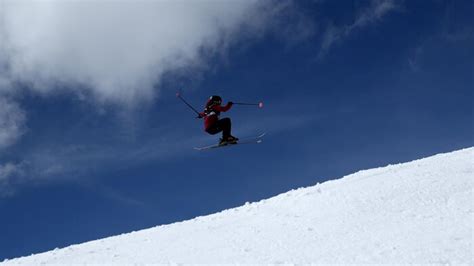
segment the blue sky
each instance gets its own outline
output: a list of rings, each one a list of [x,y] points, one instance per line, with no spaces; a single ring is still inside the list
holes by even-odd
[[[61,23],[61,15],[37,28],[38,36],[49,36],[51,27],[60,33],[30,49],[27,44],[32,42],[17,24],[22,15],[34,21],[34,15],[3,6],[0,34],[6,40],[0,49],[0,154],[0,260],[44,251],[73,244],[200,216],[270,197],[295,188],[312,185],[363,169],[407,161],[435,154],[473,146],[473,91],[474,33],[472,1],[287,1],[275,6],[268,2],[255,6],[251,1],[238,7],[215,6],[213,2],[196,15],[185,6],[171,10],[178,20],[189,18],[188,22],[154,29],[154,18],[142,25],[133,18],[143,10],[130,8],[132,17],[117,28],[99,20],[87,22],[106,26],[111,40],[84,41],[85,35],[62,35],[60,23],[81,31],[84,21],[79,18]],[[192,147],[215,143],[218,137],[206,135],[202,129],[202,123],[174,94],[179,90],[196,108],[201,108],[210,95],[219,94],[227,101],[265,102],[264,109],[236,106],[224,115],[232,118],[234,135],[241,137],[267,132],[263,143],[197,153]],[[121,34],[128,31],[145,33],[150,28],[164,34],[157,39],[144,33],[137,47]],[[154,52],[140,46],[147,41],[160,51],[173,50],[171,54]],[[246,8],[265,12],[253,15]],[[125,7],[110,2],[119,11]],[[184,35],[189,25],[197,26]],[[122,49],[135,48],[124,55]],[[106,42],[106,49],[95,49]],[[121,37],[127,45],[121,48]],[[203,23],[212,16],[212,23]]]

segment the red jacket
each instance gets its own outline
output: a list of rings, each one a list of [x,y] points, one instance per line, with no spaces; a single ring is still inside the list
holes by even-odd
[[[229,110],[232,106],[232,103],[228,102],[226,106],[215,105],[207,107],[205,111],[201,113],[200,114],[201,117],[204,117],[204,126],[205,130],[206,130],[216,123],[219,119],[219,116],[221,112],[225,112]]]

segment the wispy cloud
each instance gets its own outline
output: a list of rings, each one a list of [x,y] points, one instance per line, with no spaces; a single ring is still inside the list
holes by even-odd
[[[463,17],[457,18],[456,14],[453,9],[456,4],[455,2],[448,2],[441,5],[444,9],[444,15],[438,18],[437,23],[433,23],[433,30],[429,32],[429,34],[420,35],[417,40],[418,42],[414,48],[410,50],[407,59],[409,69],[415,73],[424,70],[424,61],[429,58],[436,58],[434,52],[439,55],[439,50],[444,50],[443,55],[465,48],[469,49],[472,45],[474,38],[474,25],[471,23],[465,23]]]
[[[190,156],[194,154],[192,148],[200,143],[205,143],[210,139],[203,134],[190,138],[176,132],[170,132],[166,134],[157,131],[154,137],[141,137],[140,142],[121,143],[116,139],[106,144],[100,143],[103,139],[96,140],[94,143],[66,144],[50,139],[42,143],[38,143],[33,147],[29,148],[26,153],[21,155],[22,161],[18,163],[9,162],[0,164],[0,197],[14,195],[18,188],[25,185],[33,185],[60,182],[74,182],[87,185],[91,177],[115,171],[136,167],[142,164],[152,162],[163,162],[177,157]],[[109,196],[118,196],[104,188]],[[85,140],[79,139],[75,142],[80,143]],[[105,136],[111,132],[104,132]]]
[[[323,36],[321,46],[321,50],[318,57],[320,58],[326,55],[332,46],[336,43],[341,41],[346,38],[350,35],[357,30],[378,22],[386,15],[399,7],[395,0],[371,0],[369,5],[359,11],[356,15],[354,20],[352,24],[338,26],[331,24],[328,26]]]
[[[22,163],[18,164],[12,162],[8,162],[0,165],[0,197],[9,196],[14,195],[14,189],[12,188],[18,181],[24,177],[24,171]]]
[[[0,96],[0,149],[7,147],[15,143],[21,136],[25,132],[26,128],[25,124],[26,118],[26,113],[22,110],[18,104],[5,97]]]
[[[7,181],[9,177],[18,172],[18,166],[12,163],[7,163],[3,165],[0,165],[0,181],[5,182]]]
[[[158,128],[148,132],[149,136],[139,135],[140,141],[121,142],[117,139],[111,141],[107,144],[101,143],[101,139],[93,141],[95,143],[65,144],[51,139],[45,142],[36,144],[22,156],[23,162],[18,164],[9,163],[4,165],[0,186],[0,196],[12,196],[20,186],[59,182],[75,182],[86,185],[93,181],[88,178],[106,173],[135,167],[151,162],[164,162],[178,158],[197,155],[192,148],[199,145],[209,144],[217,140],[218,136],[211,136],[204,134],[197,134],[190,137],[188,133],[172,131],[166,128]],[[247,118],[245,124],[234,121],[234,132],[237,136],[244,137],[267,131],[274,135],[286,130],[295,130],[317,120],[318,116],[300,115],[263,115],[258,121],[252,122]],[[120,198],[119,195],[105,189],[102,191],[112,198]],[[262,125],[261,120],[265,121],[264,128]],[[105,136],[111,132],[104,132]],[[80,143],[80,138],[75,142]],[[282,120],[287,122],[282,124]]]
[[[26,131],[26,113],[17,103],[1,93],[2,80],[0,78],[0,155],[9,147],[16,143]],[[23,182],[24,174],[24,163],[18,163],[7,161],[0,161],[0,197],[13,195],[15,190],[11,189],[19,182]]]
[[[420,61],[420,57],[423,55],[424,51],[424,46],[422,45],[420,45],[415,48],[413,53],[411,57],[408,58],[408,64],[410,68],[413,72],[418,72],[421,70]]]

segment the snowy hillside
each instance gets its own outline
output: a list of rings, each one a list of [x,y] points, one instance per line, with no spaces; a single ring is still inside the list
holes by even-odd
[[[2,265],[18,264],[33,265],[44,263],[63,265],[77,263],[118,263],[122,264],[141,263],[345,263],[463,263],[473,265],[473,211],[474,147],[450,153],[438,155],[416,161],[358,172],[340,179],[311,187],[294,190],[272,198],[215,214],[190,220],[90,242],[19,259],[4,261]]]

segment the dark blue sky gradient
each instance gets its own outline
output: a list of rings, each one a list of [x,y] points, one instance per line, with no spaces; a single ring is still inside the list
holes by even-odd
[[[401,1],[401,7],[385,15],[382,19],[357,29],[333,44],[326,53],[321,54],[321,42],[327,25],[341,26],[352,23],[358,10],[364,7],[364,1],[327,1],[322,4],[299,2],[301,9],[317,26],[315,35],[299,42],[292,42],[274,34],[231,48],[225,61],[218,57],[210,59],[212,68],[199,74],[170,73],[160,88],[160,96],[156,102],[129,110],[115,106],[101,107],[68,94],[45,97],[32,94],[24,94],[20,100],[28,115],[28,133],[13,147],[0,156],[0,160],[30,161],[38,176],[29,178],[30,182],[16,185],[14,195],[0,199],[0,260],[34,253],[162,224],[184,220],[267,198],[295,188],[312,185],[363,169],[383,166],[468,147],[474,146],[473,84],[474,38],[472,1],[420,1]],[[259,145],[245,145],[199,153],[191,148],[216,142],[218,137],[208,136],[202,131],[202,122],[174,96],[178,89],[183,89],[183,94],[190,103],[201,108],[209,95],[220,94],[225,100],[265,102],[264,109],[236,106],[226,115],[232,118],[235,135],[241,137],[267,131],[264,142]],[[60,169],[45,170],[44,165],[61,165]]]

